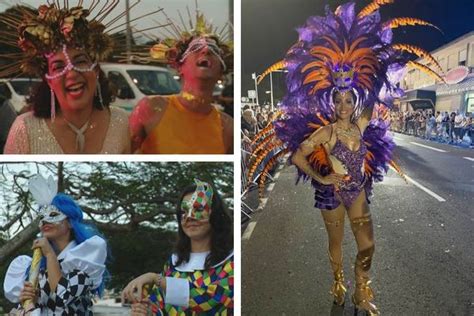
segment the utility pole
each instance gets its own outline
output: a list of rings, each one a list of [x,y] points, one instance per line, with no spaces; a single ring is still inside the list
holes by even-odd
[[[132,34],[130,24],[130,9],[129,0],[127,0],[125,1],[126,7],[126,49],[127,63],[130,64],[131,62],[132,36]]]
[[[234,6],[233,0],[229,0],[229,20],[232,25],[234,25],[234,8],[233,4]],[[229,24],[229,28],[231,32],[232,30],[232,28]],[[234,34],[232,33],[231,33],[232,35]]]

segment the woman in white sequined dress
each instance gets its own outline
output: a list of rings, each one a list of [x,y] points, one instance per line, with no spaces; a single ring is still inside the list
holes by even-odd
[[[115,3],[98,13],[94,19],[86,19],[94,8],[70,7],[66,4],[62,8],[57,3],[39,6],[37,16],[27,12],[7,17],[18,25],[13,32],[6,32],[6,39],[13,43],[18,43],[23,52],[17,54],[20,62],[13,62],[10,67],[0,69],[0,75],[7,75],[22,72],[29,76],[41,77],[43,81],[34,90],[29,99],[32,111],[18,117],[10,130],[4,152],[10,154],[115,154],[130,153],[130,141],[127,113],[123,110],[109,107],[111,98],[106,77],[99,67],[99,62],[104,60],[112,51],[114,45],[112,36],[107,33],[107,26],[101,22],[105,16],[114,11]]]
[[[130,139],[128,129],[128,116],[126,112],[117,108],[109,108],[110,98],[107,80],[98,66],[89,71],[67,70],[67,60],[69,56],[73,66],[79,69],[88,69],[93,64],[86,52],[68,47],[65,52],[58,52],[48,58],[48,75],[54,78],[44,80],[32,94],[31,99],[33,110],[18,117],[10,130],[5,149],[5,154],[78,154],[82,153],[93,154],[121,154],[130,152]],[[54,119],[52,118],[50,102],[50,91],[54,91],[56,98],[56,114]],[[102,102],[97,92],[99,83],[102,96]],[[62,75],[55,77],[65,71]]]

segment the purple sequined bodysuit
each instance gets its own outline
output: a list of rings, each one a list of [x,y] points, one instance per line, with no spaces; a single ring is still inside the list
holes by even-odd
[[[358,150],[354,151],[350,150],[347,146],[338,139],[331,153],[335,157],[341,162],[346,169],[351,180],[346,181],[339,189],[337,193],[341,198],[346,208],[349,208],[365,186],[366,179],[364,175],[363,168],[364,159],[367,152],[367,148],[362,138],[360,140],[360,146]]]
[[[351,179],[347,181],[340,187],[338,192],[335,192],[335,188],[334,185],[325,185],[313,179],[312,181],[312,185],[315,189],[315,207],[324,210],[332,210],[338,207],[342,201],[345,207],[349,208],[363,189],[365,189],[367,201],[371,192],[372,180],[365,177],[363,169],[364,160],[368,149],[363,138],[361,136],[359,149],[355,151],[351,151],[347,146],[338,139],[337,138],[336,143],[331,152],[331,154],[341,162],[347,171]],[[324,176],[328,175],[331,171],[330,169],[326,169],[320,174]]]

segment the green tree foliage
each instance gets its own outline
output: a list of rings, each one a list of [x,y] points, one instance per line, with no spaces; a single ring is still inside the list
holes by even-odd
[[[135,277],[144,273],[153,271],[157,272],[161,271],[164,265],[173,249],[176,238],[176,233],[167,230],[146,228],[142,228],[139,230],[122,233],[112,232],[107,234],[109,246],[112,250],[110,263],[107,265],[112,279],[107,283],[107,288],[119,291],[130,281]]]

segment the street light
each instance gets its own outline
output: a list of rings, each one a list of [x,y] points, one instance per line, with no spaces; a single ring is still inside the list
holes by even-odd
[[[274,108],[274,104],[273,89],[272,74],[273,72],[277,72],[288,73],[288,70],[284,69],[278,69],[276,70],[272,70],[274,71],[270,72],[270,77],[271,95],[271,109],[273,112]]]
[[[265,94],[269,95],[267,94],[270,94],[271,97],[273,94],[271,90],[267,90],[266,89]]]
[[[285,69],[283,70],[274,70],[270,72],[270,90],[265,92],[267,93],[265,94],[270,94],[271,102],[271,109],[273,112],[274,108],[274,103],[273,84],[273,78],[272,73],[275,72],[281,72],[286,73],[289,71]],[[257,79],[262,75],[256,76],[255,72],[254,74],[253,72],[252,77],[255,81],[255,86],[257,90]],[[257,94],[258,96],[258,92],[256,90]]]
[[[274,103],[273,88],[273,84],[272,75],[273,71],[271,72],[270,73],[270,83],[271,99],[271,109],[273,113],[274,107]]]
[[[272,73],[275,72],[279,72],[286,73],[289,71],[285,69],[278,69],[270,72],[270,89],[269,91],[265,91],[266,94],[270,94],[271,102],[271,109],[273,112],[274,108],[274,103],[273,84],[273,78]],[[257,100],[257,103],[259,103],[258,100],[258,93],[257,86],[258,86],[257,82],[261,76],[262,75],[256,75],[256,73],[252,73],[252,79],[254,80],[255,84],[255,88]]]
[[[256,75],[256,73],[252,73],[252,79],[254,80],[255,86],[256,102],[258,104],[259,104],[258,93],[257,82],[261,76],[262,75]]]

